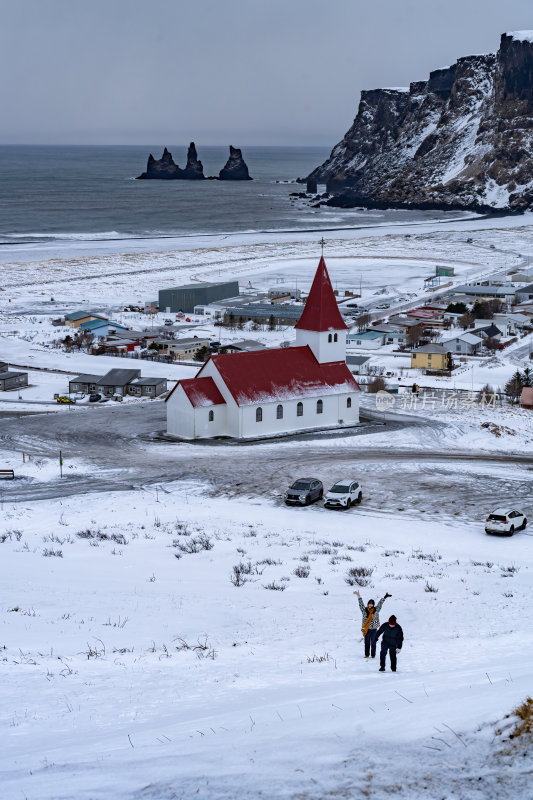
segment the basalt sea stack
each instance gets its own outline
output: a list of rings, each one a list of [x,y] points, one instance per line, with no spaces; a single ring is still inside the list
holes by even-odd
[[[327,183],[328,191],[335,195],[327,201],[329,205],[344,207],[365,206],[374,207],[522,211],[533,208],[533,31],[519,31],[502,35],[498,53],[463,57],[450,67],[431,72],[428,80],[411,83],[409,88],[363,91],[357,115],[352,126],[324,163],[306,178]]]
[[[242,152],[239,148],[235,148],[230,145],[230,155],[228,160],[219,174],[219,180],[230,180],[234,181],[241,180],[253,180],[249,175],[248,168],[242,156]]]
[[[198,160],[197,153],[194,142],[190,142],[188,152],[187,163],[185,169],[181,169],[174,161],[170,153],[165,146],[162,158],[157,160],[150,154],[148,159],[146,171],[137,177],[140,179],[156,179],[173,180],[177,179],[186,180],[200,180],[205,179],[202,163]]]

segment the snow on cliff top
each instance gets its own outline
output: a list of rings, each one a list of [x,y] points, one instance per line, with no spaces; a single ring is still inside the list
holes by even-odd
[[[513,39],[519,41],[525,41],[533,43],[533,30],[525,30],[521,31],[506,32],[506,36],[510,36]]]

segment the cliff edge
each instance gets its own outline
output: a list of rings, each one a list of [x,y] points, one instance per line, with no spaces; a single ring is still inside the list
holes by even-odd
[[[462,57],[452,66],[431,72],[428,80],[411,83],[408,88],[363,91],[354,123],[343,138],[333,149],[328,159],[305,179],[327,184],[328,191],[334,195],[326,204],[341,207],[367,206],[379,207],[524,211],[533,207],[533,30],[502,34],[498,53]]]

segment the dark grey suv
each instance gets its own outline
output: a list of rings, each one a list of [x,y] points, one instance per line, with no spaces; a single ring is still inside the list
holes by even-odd
[[[320,480],[313,478],[302,478],[297,480],[289,487],[284,496],[285,504],[290,505],[308,505],[323,497],[323,485]]]

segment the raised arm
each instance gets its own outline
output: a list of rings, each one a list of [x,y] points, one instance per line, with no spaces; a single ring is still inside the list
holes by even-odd
[[[379,613],[386,599],[391,596],[390,594],[386,593],[383,598],[380,599],[376,607],[376,613]]]

